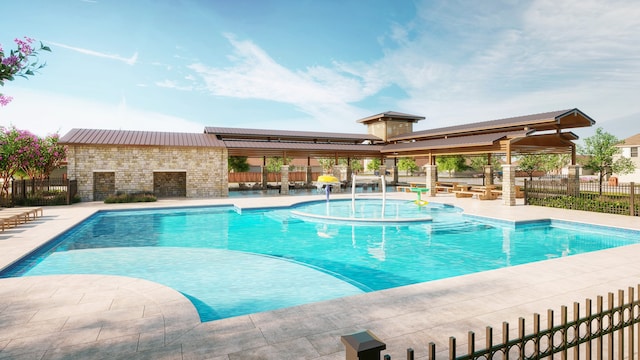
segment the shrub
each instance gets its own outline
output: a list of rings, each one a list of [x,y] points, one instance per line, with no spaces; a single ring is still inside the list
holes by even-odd
[[[104,201],[104,203],[122,203],[143,202],[153,202],[157,201],[157,197],[154,194],[145,192],[137,192],[135,193],[117,193],[114,195],[107,197]]]

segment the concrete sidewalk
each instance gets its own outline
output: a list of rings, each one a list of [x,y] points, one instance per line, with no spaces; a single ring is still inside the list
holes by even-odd
[[[406,347],[414,347],[417,357],[426,357],[426,345],[432,340],[440,351],[446,351],[449,336],[456,336],[459,346],[464,346],[468,330],[474,330],[481,341],[486,326],[493,326],[498,339],[502,321],[511,322],[513,330],[519,317],[529,318],[534,311],[545,315],[548,308],[559,310],[560,306],[637,285],[640,281],[639,244],[381,291],[267,312],[202,323],[191,302],[175,290],[145,280],[123,277],[91,275],[50,276],[0,279],[0,359],[344,359],[345,355],[340,336],[369,329],[387,344],[386,352],[396,359],[405,358]],[[165,200],[150,204],[107,205],[100,203],[79,204],[68,207],[46,207],[42,219],[0,233],[0,268],[4,268],[17,259],[101,209],[234,204],[242,208],[285,205],[312,199],[320,200],[321,196],[299,197],[283,196],[270,198],[244,198],[201,200]],[[640,230],[640,218],[525,206],[506,207],[499,201],[483,201],[439,195],[429,201],[448,203],[462,207],[467,213],[506,220],[563,219]],[[413,200],[415,194],[395,193],[388,196]]]

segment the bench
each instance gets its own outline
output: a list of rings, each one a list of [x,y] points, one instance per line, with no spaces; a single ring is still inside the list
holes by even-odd
[[[455,194],[457,198],[461,198],[472,197],[475,195],[479,195],[481,193],[476,191],[457,190],[454,190],[450,192]]]
[[[436,191],[438,191],[450,193],[454,190],[459,183],[455,182],[436,182],[436,187],[435,185]]]
[[[456,195],[457,198],[465,198],[472,197],[477,195],[477,198],[481,200],[493,200],[497,199],[497,194],[493,186],[462,186],[458,185],[459,190],[455,190],[451,191]]]

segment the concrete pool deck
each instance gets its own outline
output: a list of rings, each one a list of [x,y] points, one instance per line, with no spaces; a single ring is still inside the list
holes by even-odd
[[[524,317],[529,322],[534,311],[545,316],[547,308],[559,312],[560,306],[613,292],[640,284],[640,244],[544,261],[272,311],[201,323],[191,302],[175,290],[144,280],[124,277],[91,275],[67,275],[0,279],[0,359],[312,359],[331,360],[346,359],[341,336],[369,329],[388,345],[385,353],[396,359],[406,358],[406,348],[413,347],[418,358],[425,357],[428,342],[435,342],[439,352],[447,350],[449,336],[456,336],[459,346],[466,347],[467,331],[475,331],[477,340],[483,341],[485,326],[492,326],[499,340],[502,321],[508,321],[515,331],[517,318]],[[322,200],[324,195],[253,198],[236,197],[202,200],[163,200],[155,203],[111,205],[100,203],[83,203],[65,207],[46,207],[42,218],[0,233],[0,268],[4,268],[32,250],[101,209],[234,204],[242,208],[286,205],[307,200]],[[460,206],[469,214],[508,220],[559,219],[640,230],[640,218],[519,205],[513,207],[503,206],[501,200],[485,201],[440,194],[427,200]],[[415,193],[389,193],[388,198],[415,199]]]

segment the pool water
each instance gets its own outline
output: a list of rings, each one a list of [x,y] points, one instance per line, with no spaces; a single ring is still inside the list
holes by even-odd
[[[108,274],[143,278],[169,286],[181,292],[194,303],[203,322],[368,292],[630,244],[638,243],[640,232],[599,227],[587,227],[566,222],[543,221],[518,225],[463,215],[459,208],[433,203],[421,207],[407,201],[386,200],[384,213],[391,216],[429,215],[433,220],[424,222],[376,225],[344,222],[327,222],[295,216],[291,210],[322,213],[328,211],[324,201],[287,208],[240,210],[230,206],[99,212],[51,242],[43,249],[1,273],[0,277],[58,274]],[[380,200],[367,200],[364,212],[383,209]],[[332,200],[338,208],[351,209],[350,201]]]

